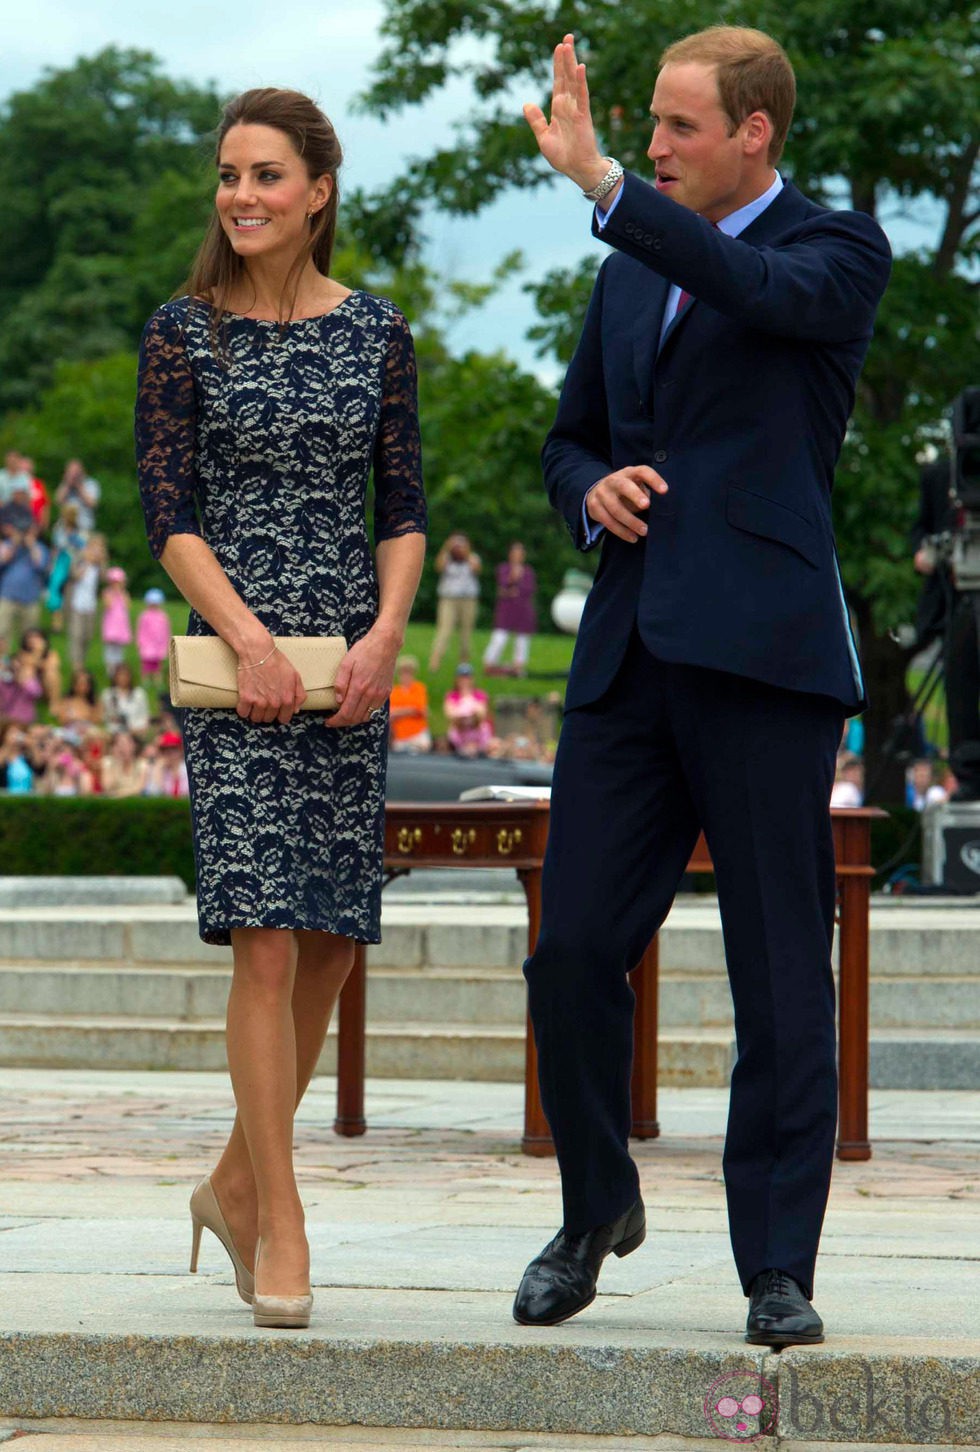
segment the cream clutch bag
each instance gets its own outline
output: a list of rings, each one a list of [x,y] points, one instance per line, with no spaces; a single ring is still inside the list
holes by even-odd
[[[219,636],[198,636],[176,635],[171,638],[169,654],[169,687],[171,702],[178,707],[201,708],[235,708],[238,700],[239,660],[231,647]],[[347,651],[347,645],[343,635],[317,637],[276,637],[279,650],[299,672],[307,693],[302,710],[335,710],[338,704],[334,688],[336,672]]]

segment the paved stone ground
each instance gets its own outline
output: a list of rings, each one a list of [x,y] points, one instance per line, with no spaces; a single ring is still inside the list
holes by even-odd
[[[347,1141],[332,1134],[333,1083],[321,1080],[306,1098],[298,1123],[297,1150],[313,1251],[316,1304],[310,1337],[399,1337],[432,1346],[454,1335],[472,1346],[523,1354],[529,1346],[596,1355],[677,1350],[754,1360],[741,1340],[745,1309],[728,1248],[720,1156],[727,1095],[717,1090],[662,1091],[662,1139],[636,1146],[652,1231],[642,1251],[604,1269],[597,1305],[563,1328],[530,1335],[509,1320],[510,1297],[524,1264],[553,1231],[559,1215],[555,1163],[520,1155],[520,1085],[373,1081],[368,1094],[369,1134]],[[186,1201],[190,1186],[212,1164],[230,1121],[231,1099],[224,1075],[0,1070],[0,1338],[86,1336],[234,1337],[247,1346],[260,1338],[234,1294],[223,1251],[206,1236],[201,1276],[186,1276],[189,1235]],[[827,1347],[760,1361],[833,1370],[834,1356],[915,1358],[954,1377],[980,1357],[980,1093],[872,1092],[874,1158],[865,1164],[837,1165],[815,1296],[828,1327]],[[698,1439],[693,1411],[687,1439],[413,1429],[228,1426],[0,1420],[0,1434],[41,1452],[171,1448],[190,1440],[228,1452],[269,1446],[380,1449],[633,1449],[718,1446]],[[954,1406],[957,1446],[978,1445]],[[901,1445],[943,1446],[935,1431],[920,1444],[905,1433]],[[935,1397],[956,1395],[934,1378]],[[779,1438],[781,1448],[819,1445]],[[9,1411],[0,1382],[0,1418]]]
[[[188,1452],[188,1443],[194,1452],[270,1452],[270,1448],[283,1448],[290,1452],[307,1452],[314,1447],[323,1452],[487,1452],[718,1452],[719,1439],[679,1439],[672,1437],[604,1437],[490,1432],[444,1433],[434,1429],[411,1430],[368,1428],[285,1428],[276,1425],[252,1426],[244,1437],[241,1428],[181,1424],[99,1423],[95,1431],[88,1422],[48,1421],[8,1427],[0,1421],[0,1443],[12,1438],[16,1452]],[[779,1452],[840,1452],[840,1444],[782,1441]],[[910,1452],[910,1444],[848,1444],[849,1452]],[[963,1452],[951,1444],[930,1444],[930,1452]]]

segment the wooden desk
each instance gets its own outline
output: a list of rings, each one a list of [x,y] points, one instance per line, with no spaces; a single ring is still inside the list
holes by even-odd
[[[418,868],[508,868],[516,872],[524,888],[528,911],[528,951],[534,951],[540,925],[541,873],[548,826],[548,803],[390,803],[386,812],[385,869],[393,877]],[[838,891],[840,969],[838,997],[840,1107],[836,1155],[844,1160],[867,1160],[871,1154],[867,1121],[869,948],[870,824],[884,813],[873,807],[832,811]],[[339,1000],[337,1134],[351,1136],[365,1133],[364,1102],[366,1016],[366,950],[358,946],[354,967]],[[636,994],[632,1096],[634,1138],[657,1137],[657,1046],[658,944],[656,936],[629,978]],[[535,1044],[529,1022],[526,1034],[524,1152],[535,1156],[554,1153],[540,1101]],[[697,842],[688,871],[712,872],[712,862],[703,837]]]

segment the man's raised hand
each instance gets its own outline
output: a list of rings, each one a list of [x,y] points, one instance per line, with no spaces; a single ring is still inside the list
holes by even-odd
[[[663,494],[668,491],[667,483],[657,472],[647,465],[625,467],[602,478],[592,487],[586,496],[586,511],[592,520],[626,542],[635,543],[647,533],[647,525],[639,515],[649,507],[649,496],[651,491]]]
[[[599,150],[592,121],[585,64],[577,62],[573,34],[567,34],[555,49],[553,59],[554,78],[550,122],[546,119],[540,107],[532,103],[524,104],[523,113],[533,132],[541,153],[554,169],[570,178],[584,191],[596,187],[608,170],[608,164]]]

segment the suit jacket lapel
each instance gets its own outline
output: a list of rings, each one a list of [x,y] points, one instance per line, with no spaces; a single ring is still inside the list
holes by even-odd
[[[697,298],[692,295],[682,310],[676,311],[660,342],[657,354],[658,358],[671,340],[680,326],[682,326],[689,313],[697,304]]]
[[[790,183],[786,183],[767,208],[738,235],[741,240],[761,245],[770,238],[778,235],[806,213],[808,204],[802,194]],[[654,354],[655,361],[672,340],[698,302],[697,296],[693,296],[680,312],[676,312]],[[669,284],[664,295],[665,306]],[[662,320],[663,307],[659,312]]]
[[[651,284],[644,300],[638,308],[633,333],[633,355],[635,376],[640,396],[645,401],[649,394],[651,381],[659,349],[663,315],[670,284],[664,278],[651,274]]]

